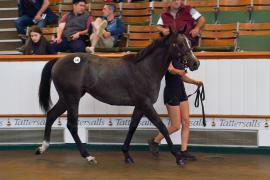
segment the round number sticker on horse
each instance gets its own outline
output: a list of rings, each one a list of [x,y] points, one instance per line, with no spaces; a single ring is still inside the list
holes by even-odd
[[[78,64],[79,62],[80,64],[80,57],[76,57],[73,59],[74,63]]]

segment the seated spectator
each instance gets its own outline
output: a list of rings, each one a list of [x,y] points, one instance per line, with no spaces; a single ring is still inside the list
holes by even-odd
[[[105,4],[103,8],[103,16],[102,18],[98,18],[93,22],[90,30],[93,33],[90,35],[91,47],[86,47],[86,51],[93,54],[95,53],[95,48],[111,48],[117,45],[117,40],[118,42],[119,38],[124,31],[124,26],[122,22],[119,18],[114,16],[115,6],[112,4]]]
[[[173,31],[178,31],[185,27],[186,25],[186,30],[184,33],[189,39],[190,40],[193,47],[198,45],[200,28],[201,30],[205,24],[205,20],[203,16],[195,9],[190,6],[188,6],[184,5],[182,0],[169,0],[169,6],[166,11],[162,12],[159,19],[157,23],[157,28],[161,33],[162,35],[167,36],[170,32],[169,27],[171,27]]]
[[[54,13],[53,15],[52,11],[48,8],[49,4],[49,0],[18,0],[18,9],[19,17],[15,22],[18,35],[22,40],[23,44],[25,42],[26,36],[26,30],[27,26],[31,26],[31,25],[35,24],[39,27],[43,27],[47,24],[53,23],[57,22],[57,17]]]
[[[56,53],[49,42],[46,39],[43,35],[41,29],[37,26],[32,26],[30,30],[29,31],[28,38],[26,42],[24,50],[24,54],[40,54],[38,55],[45,54],[56,54]]]
[[[84,0],[73,0],[73,8],[72,12],[70,12],[64,15],[61,20],[58,28],[57,35],[54,46],[57,52],[62,51],[70,50],[72,52],[85,52],[85,42],[88,38],[87,36],[89,27],[91,24],[91,17],[90,17],[88,12],[85,11],[86,1]]]

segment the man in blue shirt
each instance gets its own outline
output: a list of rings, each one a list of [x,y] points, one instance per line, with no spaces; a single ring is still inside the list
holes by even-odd
[[[50,0],[19,0],[18,7],[19,5],[19,15],[20,17],[15,21],[16,27],[19,37],[25,37],[26,33],[26,27],[29,26],[36,24],[40,28],[45,26],[48,23],[53,23],[57,21],[57,16],[54,14],[52,12],[48,7],[50,2],[48,1]]]
[[[115,6],[112,4],[105,4],[102,11],[103,11],[103,17],[101,18],[97,18],[92,24],[90,31],[92,34],[90,35],[91,47],[86,47],[86,51],[93,54],[95,53],[95,49],[96,47],[101,48],[111,48],[115,46],[116,45],[119,38],[124,31],[124,26],[122,22],[119,18],[114,16]]]

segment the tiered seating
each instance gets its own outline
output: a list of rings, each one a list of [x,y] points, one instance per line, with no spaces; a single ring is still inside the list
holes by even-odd
[[[269,35],[266,29],[262,30],[258,30],[257,27],[262,27],[262,23],[270,23],[270,0],[188,0],[184,0],[185,4],[190,5],[199,11],[205,17],[207,25],[201,34],[199,47],[194,48],[198,51],[230,51],[237,50],[237,46],[241,50],[248,51],[257,50],[255,51],[269,50],[270,46]],[[127,31],[126,41],[122,42],[119,48],[115,48],[101,51],[137,50],[149,44],[154,39],[159,37],[157,32],[153,33],[149,24],[156,25],[160,12],[168,7],[168,2],[163,2],[155,1],[151,3],[144,1],[145,2],[129,3],[115,3],[118,10],[115,15],[119,15],[127,26],[126,33]],[[50,6],[60,17],[67,12],[72,10],[72,0],[50,0]],[[110,0],[106,1],[102,0],[90,0],[87,8],[92,16],[97,17],[102,15],[102,9],[105,3],[110,3]],[[50,40],[52,40],[52,35],[56,34],[56,27],[49,28],[47,27],[43,29],[43,30],[46,37]],[[141,28],[147,32],[134,32]],[[238,22],[240,23],[238,28],[235,27]],[[142,27],[137,27],[138,25],[142,25]],[[149,25],[149,29],[145,27]],[[140,37],[144,37],[141,40]]]
[[[158,14],[159,16],[160,13],[168,8],[169,2],[163,1],[154,1],[153,4],[152,9],[153,7],[153,14]]]
[[[21,45],[21,40],[18,38],[17,33],[15,27],[15,22],[14,22],[17,18],[18,14],[17,9],[17,0],[1,0],[0,3],[0,55],[5,54],[19,54],[19,53],[14,51],[16,47],[22,46]]]
[[[71,2],[66,2],[62,0],[63,1],[62,2],[54,3],[51,2],[50,5],[51,10],[60,17],[61,17],[68,12],[72,10],[73,6]],[[58,0],[60,1],[62,1],[60,0]]]
[[[270,46],[268,40],[270,36],[266,30],[262,32],[257,29],[263,25],[253,24],[245,24],[245,22],[261,22],[270,21],[270,0],[203,0],[186,0],[185,3],[197,9],[205,18],[207,23],[200,37],[199,46],[194,49],[197,51],[215,51],[256,50],[269,50]],[[120,14],[123,21],[127,26],[125,47],[121,46],[116,48],[102,49],[97,49],[97,51],[136,51],[148,45],[154,39],[160,37],[155,27],[156,26],[148,26],[150,23],[154,25],[157,23],[160,13],[168,7],[168,2],[164,2],[154,1],[152,4],[152,11],[150,11],[150,4],[147,2],[135,3],[120,3],[120,6],[116,5],[119,10],[116,15]],[[102,0],[91,0],[89,7],[90,14],[95,17],[101,16],[104,3],[109,3]],[[70,11],[72,8],[71,4],[64,3],[63,0],[55,0],[53,5],[58,7],[57,12],[61,15],[67,11]],[[51,29],[52,34],[56,32],[56,28]],[[241,23],[237,29],[237,23]],[[51,34],[48,38],[51,39]]]
[[[143,26],[129,25],[128,24],[126,38],[127,36],[126,47],[121,49],[124,51],[137,51],[147,46],[152,43],[153,40],[159,38],[160,36],[160,34],[157,29],[156,26]]]
[[[101,17],[103,14],[102,10],[104,6],[104,4],[106,4],[109,2],[104,2],[104,1],[102,2],[93,2],[88,5],[89,7],[89,11],[91,16],[96,17]],[[120,9],[119,4],[120,3],[112,3],[115,5],[116,9],[114,14],[116,15],[114,16],[119,16],[120,14],[119,7]]]
[[[206,24],[203,31],[202,31],[199,42],[199,46],[194,49],[197,51],[235,51],[237,48],[237,40],[236,42],[237,36],[237,28],[236,24]]]
[[[150,6],[149,2],[143,2],[141,3],[122,3],[121,16],[122,20],[124,24],[128,25],[132,24],[133,25],[150,25],[151,19],[151,15]]]
[[[152,11],[152,20],[151,24],[156,25],[160,16],[160,13],[165,10],[168,6],[169,3],[167,2],[163,2],[155,1],[153,2]]]
[[[263,22],[270,22],[270,0],[188,0],[184,0],[185,4],[190,5],[199,11],[205,18],[207,23],[200,37],[199,46],[194,49],[197,51],[232,51],[239,50],[250,51],[254,50],[259,51],[265,50],[270,51],[270,29],[267,24],[251,24],[246,22],[260,23]],[[154,25],[157,23],[160,13],[168,7],[168,2],[153,1],[151,8],[149,2],[131,3],[121,3],[116,5],[119,10],[116,15],[121,15],[122,20],[127,26],[125,47],[121,46],[117,48],[109,49],[100,49],[97,51],[136,51],[148,45],[154,39],[158,38],[159,34],[155,26],[149,26],[150,23]],[[68,4],[69,0],[50,0],[52,9],[60,15],[72,9],[72,5]],[[102,0],[91,0],[88,7],[91,15],[95,17],[101,16],[104,3],[109,3]],[[56,33],[56,28],[48,28],[43,30],[45,34],[50,40],[52,35]],[[239,26],[236,25],[240,22]]]
[[[53,41],[56,37],[57,31],[57,27],[44,27],[46,28],[42,28],[41,30],[45,38],[49,41]]]
[[[102,8],[103,10],[104,4],[102,3],[92,3],[88,6],[90,6],[90,15],[94,17],[99,17],[103,15]]]
[[[244,23],[249,22],[251,19],[251,7],[250,5],[251,1],[249,0],[219,0],[218,17],[217,21],[222,24],[229,23],[235,23],[239,22]]]
[[[270,23],[240,23],[239,26],[239,32],[238,45],[241,51],[270,51]]]
[[[216,0],[207,0],[203,1],[193,0],[187,0],[186,3],[186,4],[191,6],[197,10],[203,15],[205,19],[207,24],[215,23],[217,20],[217,15],[218,11],[217,2]]]
[[[270,0],[253,0],[253,9],[252,18],[252,22],[261,23],[270,23]]]

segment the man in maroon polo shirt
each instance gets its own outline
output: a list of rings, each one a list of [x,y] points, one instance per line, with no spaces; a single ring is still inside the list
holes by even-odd
[[[192,44],[192,45],[196,45],[196,40],[199,34],[199,30],[204,26],[205,20],[203,16],[196,10],[190,6],[187,6],[182,3],[181,0],[172,0],[169,5],[168,9],[162,13],[159,19],[157,24],[158,26],[158,30],[165,36],[169,34],[169,27],[173,28],[172,29],[172,30],[177,31],[181,29],[185,26],[187,27],[186,30],[185,35],[191,40]]]

